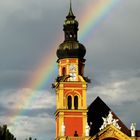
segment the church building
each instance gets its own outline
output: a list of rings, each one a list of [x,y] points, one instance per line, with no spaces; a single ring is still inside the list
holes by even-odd
[[[67,16],[63,26],[64,36],[64,41],[59,46],[56,53],[58,58],[57,62],[58,64],[58,76],[54,84],[53,83],[53,88],[55,88],[56,94],[56,110],[55,114],[56,128],[56,135],[55,140],[140,140],[140,131],[136,129],[136,124],[132,123],[130,128],[127,128],[123,123],[111,109],[98,97],[87,107],[86,99],[87,83],[91,81],[84,75],[85,61],[86,61],[84,57],[86,53],[86,49],[85,46],[78,42],[78,22],[75,18],[72,9],[71,2],[70,4],[70,8]]]

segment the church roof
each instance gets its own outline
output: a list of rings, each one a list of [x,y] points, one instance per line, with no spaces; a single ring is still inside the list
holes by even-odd
[[[136,130],[136,136],[139,137],[140,137],[140,130]]]
[[[89,105],[88,110],[88,124],[89,124],[91,128],[90,132],[90,136],[94,136],[95,135],[100,131],[99,129],[103,123],[103,121],[102,117],[106,117],[105,118],[108,116],[109,112],[110,111],[111,111],[114,119],[118,119],[118,123],[121,128],[121,131],[127,135],[130,136],[130,131],[117,116],[106,104],[102,101],[100,97],[98,97]]]

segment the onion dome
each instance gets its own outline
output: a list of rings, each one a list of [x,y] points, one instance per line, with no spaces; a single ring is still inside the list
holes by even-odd
[[[63,42],[63,43],[59,45],[59,47],[57,51],[57,55],[59,59],[68,58],[84,58],[86,51],[85,47],[81,44],[76,41],[67,41]]]
[[[78,22],[79,21],[75,20],[75,17],[72,11],[71,1],[70,3],[70,7],[68,15],[67,14],[66,19],[63,26],[65,28],[63,28],[65,39],[64,37],[64,41],[61,45],[60,43],[58,50],[57,48],[57,56],[59,59],[68,58],[80,58],[80,59],[84,58],[85,54],[86,54],[86,50],[84,46],[80,43],[79,43],[77,39],[78,26]]]

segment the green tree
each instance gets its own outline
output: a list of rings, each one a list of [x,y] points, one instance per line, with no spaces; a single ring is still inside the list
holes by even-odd
[[[34,139],[31,137],[28,138],[30,139],[24,139],[27,140],[37,140],[35,137]]]
[[[13,134],[11,134],[7,128],[7,125],[2,125],[4,126],[0,126],[0,140],[16,140],[16,139]]]

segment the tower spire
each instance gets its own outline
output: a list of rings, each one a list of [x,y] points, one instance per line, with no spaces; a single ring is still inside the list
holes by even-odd
[[[67,16],[67,18],[75,18],[75,17],[72,10],[72,1],[70,0],[70,3],[69,12]]]
[[[57,55],[59,59],[68,58],[78,58],[82,60],[83,60],[84,57],[86,53],[86,49],[82,44],[78,42],[78,21],[76,20],[72,10],[72,0],[69,0],[70,4],[69,2],[69,10],[68,15],[67,15],[63,25],[64,37],[64,42],[60,44],[58,49],[57,50]]]

